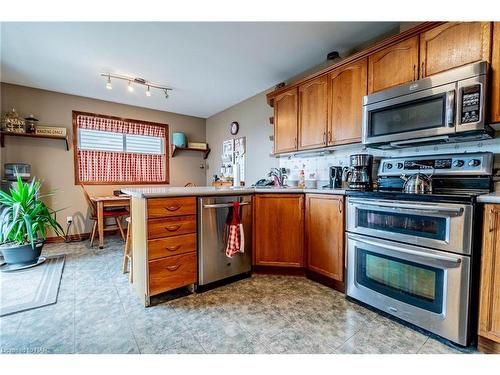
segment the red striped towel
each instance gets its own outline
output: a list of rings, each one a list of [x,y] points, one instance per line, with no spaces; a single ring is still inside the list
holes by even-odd
[[[231,258],[238,252],[244,252],[244,237],[243,226],[240,221],[239,216],[239,202],[233,202],[233,209],[232,218],[231,222],[229,226],[229,234],[227,246],[226,251],[226,256]]]

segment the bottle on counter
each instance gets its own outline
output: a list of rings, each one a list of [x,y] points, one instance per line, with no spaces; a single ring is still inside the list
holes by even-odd
[[[301,188],[305,188],[305,173],[304,168],[305,170],[305,165],[303,165],[301,170],[299,172],[299,176],[298,187]]]

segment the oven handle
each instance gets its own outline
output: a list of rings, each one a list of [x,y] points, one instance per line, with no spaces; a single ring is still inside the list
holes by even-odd
[[[439,255],[433,255],[413,250],[408,249],[404,249],[400,247],[392,245],[386,244],[387,243],[382,244],[375,241],[372,241],[357,235],[349,234],[348,237],[356,241],[364,243],[370,245],[380,247],[398,252],[430,259],[435,260],[457,264],[461,263],[461,258],[455,258]]]
[[[415,210],[420,212],[437,213],[447,214],[455,216],[459,216],[463,213],[464,209],[463,207],[453,207],[431,206],[404,203],[400,202],[396,203],[388,202],[380,202],[375,203],[367,202],[362,200],[354,199],[350,199],[349,202],[366,206],[371,207],[384,207],[391,208],[395,210],[402,209],[408,209]]]

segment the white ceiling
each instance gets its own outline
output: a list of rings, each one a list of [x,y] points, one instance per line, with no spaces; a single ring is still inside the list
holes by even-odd
[[[338,50],[341,54],[398,26],[396,22],[318,22],[256,23],[187,22],[135,23],[128,22],[82,23],[5,23],[1,23],[1,81],[21,85],[143,107],[202,117],[206,118],[324,61],[328,52]],[[151,97],[146,97],[142,88],[137,86],[133,93],[127,92],[125,81],[114,81],[112,90],[107,90],[101,72],[110,72],[138,77],[175,88],[166,102],[162,92],[154,91]]]

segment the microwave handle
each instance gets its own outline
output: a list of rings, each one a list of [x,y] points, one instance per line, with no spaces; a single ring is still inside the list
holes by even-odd
[[[446,119],[445,119],[447,128],[448,127],[453,127],[455,122],[454,120],[455,102],[455,90],[451,90],[446,93]]]

